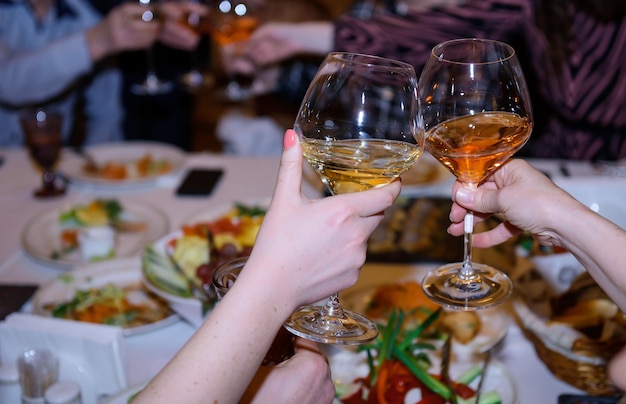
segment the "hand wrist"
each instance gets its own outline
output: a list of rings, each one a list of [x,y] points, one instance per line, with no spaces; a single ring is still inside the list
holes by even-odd
[[[89,54],[94,62],[101,60],[111,52],[113,45],[105,22],[101,22],[87,31],[86,36],[87,45],[89,50]]]

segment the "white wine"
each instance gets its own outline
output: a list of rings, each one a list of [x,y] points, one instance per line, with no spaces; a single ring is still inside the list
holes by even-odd
[[[423,151],[418,145],[400,141],[378,139],[321,140],[305,137],[302,146],[304,155],[307,160],[334,194],[360,191],[388,184],[411,167],[421,155]]]
[[[443,122],[427,132],[426,140],[427,147],[431,154],[447,167],[461,182],[474,184],[478,184],[502,164],[526,143],[532,129],[532,125],[527,119],[515,114],[506,112],[489,112],[463,116]]]

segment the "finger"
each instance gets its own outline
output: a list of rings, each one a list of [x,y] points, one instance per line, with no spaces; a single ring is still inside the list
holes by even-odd
[[[297,193],[299,195],[302,183],[302,169],[303,159],[301,147],[298,136],[292,129],[288,129],[285,133],[283,141],[283,147],[277,181],[274,193],[275,196],[285,193],[290,194]],[[281,198],[272,198],[276,200]]]
[[[494,228],[488,231],[474,234],[473,237],[473,246],[480,248],[486,248],[500,244],[519,234],[520,230],[506,222],[503,222]]]
[[[347,199],[354,199],[354,204],[359,208],[358,212],[361,217],[368,217],[376,215],[382,215],[386,209],[392,205],[399,195],[401,190],[401,181],[398,178],[391,183],[381,187],[370,189],[360,192],[349,193],[338,195]],[[363,192],[367,193],[368,196],[367,203],[363,203]]]
[[[321,354],[321,352],[319,346],[316,342],[306,339],[298,337],[297,336],[294,340],[294,348],[296,352],[303,350],[316,353],[317,354]]]
[[[458,214],[455,214],[454,220],[452,220],[452,212],[451,215],[451,220],[452,222],[447,229],[448,233],[455,236],[459,236],[464,234],[464,221],[466,210],[459,207],[460,210]],[[480,223],[485,221],[490,215],[474,214],[474,227]]]
[[[467,213],[467,209],[461,206],[456,203],[453,203],[450,211],[449,218],[452,223],[458,223],[463,221],[466,213]]]
[[[490,213],[503,211],[498,198],[498,191],[493,189],[480,188],[476,189],[470,189],[463,187],[458,187],[454,194],[454,201],[463,207],[474,212]]]

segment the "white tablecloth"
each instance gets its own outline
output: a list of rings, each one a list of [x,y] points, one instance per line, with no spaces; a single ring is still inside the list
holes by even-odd
[[[38,200],[33,198],[32,190],[39,185],[40,176],[22,149],[3,150],[4,161],[0,169],[0,222],[3,232],[0,247],[0,284],[41,284],[58,276],[61,270],[49,268],[28,258],[22,250],[20,236],[26,222],[34,215],[67,203],[73,198],[110,193],[110,192],[71,186],[67,195],[58,199]],[[116,197],[128,197],[149,202],[159,207],[167,214],[171,229],[175,229],[187,217],[214,204],[271,197],[278,167],[278,159],[245,157],[209,154],[190,154],[187,159],[185,167],[224,168],[224,176],[211,197],[175,197],[174,190],[181,177],[180,173],[164,180],[151,187],[117,193]],[[556,403],[559,393],[580,393],[578,390],[556,379],[538,358],[530,342],[526,340],[517,326],[513,324],[497,357],[510,368],[519,387],[521,403]],[[172,325],[149,333],[124,338],[126,361],[125,366],[129,386],[145,382],[157,373],[194,332],[193,328],[182,320]],[[570,165],[570,170],[578,175],[576,179],[564,178],[555,162],[535,161],[536,165],[578,195],[586,196],[593,187],[616,189],[614,180],[591,177],[586,181],[584,175],[592,173],[586,165]],[[316,195],[315,188],[305,182],[304,189],[306,195]],[[621,194],[615,196],[623,200],[626,193],[626,187],[623,182],[618,182]],[[448,195],[450,191],[449,183],[445,183],[440,190],[442,195]],[[364,274],[368,271],[367,265]]]

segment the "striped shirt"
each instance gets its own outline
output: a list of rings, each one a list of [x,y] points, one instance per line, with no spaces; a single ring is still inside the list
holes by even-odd
[[[459,4],[431,10],[409,11],[403,16],[379,10],[365,20],[349,13],[335,20],[335,50],[365,53],[388,57],[411,63],[419,74],[427,60],[432,47],[438,43],[455,38],[472,37],[495,39],[509,43],[516,48],[529,82],[529,87],[533,98],[536,124],[531,140],[521,154],[532,157],[577,159],[584,160],[626,158],[626,16],[609,23],[599,22],[570,3],[568,11],[573,16],[571,53],[564,62],[558,74],[551,74],[550,49],[547,38],[535,22],[535,0],[468,0]]]

